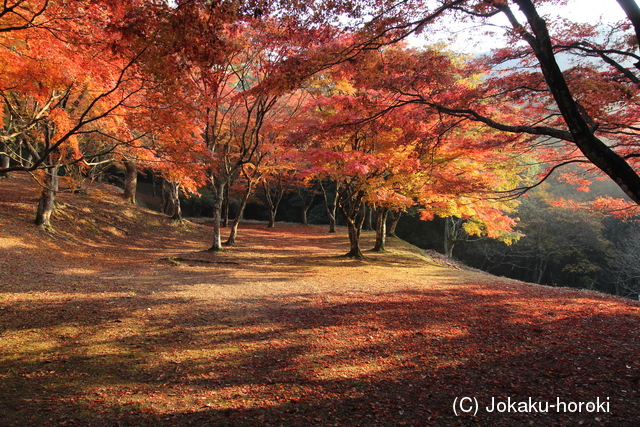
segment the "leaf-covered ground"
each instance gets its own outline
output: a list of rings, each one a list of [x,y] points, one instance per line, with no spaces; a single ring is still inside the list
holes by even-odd
[[[280,224],[270,231],[262,224],[243,224],[237,246],[221,254],[209,253],[210,228],[190,223],[176,225],[149,210],[125,206],[110,187],[95,187],[86,195],[61,194],[52,234],[31,226],[37,191],[23,176],[0,180],[0,425],[161,426],[427,426],[527,426],[635,426],[640,418],[640,304],[596,293],[532,285],[437,265],[405,243],[394,239],[387,254],[370,253],[362,261],[340,258],[349,247],[345,232],[328,234],[325,227],[308,227]],[[488,412],[492,399],[565,404],[567,412],[535,405],[537,412],[503,412]],[[455,416],[454,399],[465,398],[462,410],[478,400],[478,414]],[[371,246],[372,235],[365,233],[365,247]]]

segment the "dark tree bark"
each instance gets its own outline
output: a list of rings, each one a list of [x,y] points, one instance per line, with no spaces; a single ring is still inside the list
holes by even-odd
[[[387,227],[387,219],[389,211],[389,208],[383,207],[379,207],[376,213],[376,241],[374,246],[373,251],[380,252],[386,251],[386,247]]]
[[[315,184],[310,190],[308,187],[300,186],[297,187],[297,191],[301,201],[301,225],[308,225],[308,212],[312,205],[315,199],[317,186]]]
[[[27,168],[30,168],[33,164],[33,154],[29,151],[27,147],[25,147],[24,140],[22,137],[20,140],[21,159],[21,165]]]
[[[164,180],[163,185],[163,213],[170,216],[173,220],[182,220],[182,215],[180,201],[179,197],[180,191],[180,184],[168,180]]]
[[[365,258],[360,248],[360,238],[362,227],[362,221],[364,218],[364,216],[360,216],[361,220],[357,221],[353,221],[345,219],[347,225],[350,244],[350,248],[349,252],[344,255],[347,257],[359,259]]]
[[[55,197],[58,190],[58,166],[49,166],[45,168],[45,172],[42,192],[38,204],[35,220],[35,224],[40,226],[46,229],[51,227],[51,216],[54,210],[55,204]]]
[[[151,174],[152,182],[152,189],[153,195],[154,197],[158,197],[158,193],[157,188],[158,187],[157,183],[157,179],[156,175],[152,170]]]
[[[617,0],[618,3],[624,11],[627,16],[631,22],[634,28],[636,36],[636,40],[640,43],[640,8],[635,0]],[[640,69],[640,62],[635,63],[636,68]]]
[[[229,224],[230,206],[230,191],[229,186],[225,186],[222,205],[221,222],[221,227],[227,228]]]
[[[214,184],[211,186],[211,190],[214,197],[213,210],[212,208],[213,230],[213,240],[212,245],[209,251],[216,252],[224,251],[222,244],[221,233],[221,218],[223,201],[225,188],[227,184],[226,180],[214,180]]]
[[[125,160],[124,163],[126,173],[125,176],[124,192],[123,196],[126,201],[132,204],[136,204],[137,181],[138,171],[137,164],[134,162],[129,160]]]
[[[275,220],[280,203],[282,199],[284,193],[284,189],[280,182],[275,185],[273,185],[266,179],[263,183],[263,188],[267,205],[269,212],[269,217],[268,228],[275,228]]]
[[[241,200],[241,204],[235,217],[231,227],[229,236],[224,245],[232,246],[236,244],[237,231],[249,198],[253,189],[253,183],[249,182]]]
[[[364,191],[351,192],[348,188],[343,191],[339,200],[338,205],[343,216],[347,226],[350,244],[350,251],[344,256],[361,259],[364,258],[360,246],[360,237],[365,215],[363,211],[363,205]]]
[[[391,221],[387,230],[387,236],[390,237],[397,237],[396,234],[396,229],[400,219],[402,215],[402,211],[390,211]]]
[[[586,113],[579,106],[570,90],[562,72],[556,60],[546,22],[539,15],[534,4],[531,0],[514,0],[526,18],[534,34],[527,33],[506,5],[496,6],[506,14],[515,30],[520,31],[524,39],[532,48],[537,58],[550,91],[568,127],[574,143],[588,160],[604,172],[635,202],[640,204],[640,177],[629,164],[602,141],[594,135],[592,124],[593,120],[585,117]]]
[[[324,202],[326,212],[329,219],[329,233],[336,233],[336,217],[339,194],[339,185],[336,181],[334,184],[335,190],[331,197],[329,197],[328,192],[325,186],[321,181],[320,183],[320,187],[322,191]]]

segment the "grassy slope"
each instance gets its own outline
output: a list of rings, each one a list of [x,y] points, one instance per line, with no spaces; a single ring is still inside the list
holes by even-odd
[[[156,213],[121,203],[113,187],[94,188],[86,195],[63,194],[52,235],[31,226],[37,190],[24,176],[0,181],[0,425],[364,425],[589,425],[632,426],[639,419],[640,341],[640,304],[590,292],[543,287],[435,265],[408,244],[394,239],[387,254],[368,253],[364,262],[338,257],[349,248],[345,232],[330,236],[324,228],[281,225],[270,231],[261,224],[243,224],[237,246],[222,254],[207,253],[210,235],[208,228],[190,223],[175,225]],[[491,397],[548,401],[610,401],[609,413],[486,413]],[[455,417],[452,402],[459,396],[475,396],[482,406],[476,416]],[[365,233],[365,246],[371,246],[372,235]]]

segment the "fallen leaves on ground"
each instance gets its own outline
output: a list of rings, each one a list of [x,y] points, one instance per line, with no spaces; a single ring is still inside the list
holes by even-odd
[[[110,187],[99,186],[86,195],[63,195],[52,234],[30,225],[36,191],[21,177],[0,181],[0,415],[0,425],[85,425],[250,426],[278,425],[393,426],[538,425],[633,426],[639,418],[640,345],[639,303],[591,292],[526,284],[476,272],[442,267],[404,242],[392,238],[387,254],[367,252],[365,261],[340,257],[349,249],[346,231],[329,235],[325,227],[282,224],[270,230],[260,223],[243,223],[237,245],[222,253],[208,253],[210,228],[192,223],[175,224],[154,212],[123,204]],[[609,412],[487,412],[493,398],[508,401],[610,402]],[[454,415],[454,399],[475,396],[481,407],[476,415]],[[365,233],[365,245],[372,245],[373,235]]]

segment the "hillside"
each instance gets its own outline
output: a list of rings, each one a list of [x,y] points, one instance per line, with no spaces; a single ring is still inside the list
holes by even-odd
[[[346,426],[475,426],[554,425],[633,426],[640,417],[640,303],[592,292],[538,286],[439,265],[407,243],[393,239],[386,254],[365,253],[364,261],[339,257],[349,249],[346,231],[328,234],[325,227],[281,224],[270,230],[260,223],[242,223],[237,245],[223,253],[209,253],[210,229],[190,222],[175,224],[155,212],[122,203],[115,188],[98,184],[86,194],[59,194],[60,206],[53,220],[54,232],[45,232],[32,225],[38,190],[25,175],[0,180],[0,425],[113,426],[204,426],[327,425]],[[478,412],[457,417],[453,405],[465,396],[477,399]],[[533,408],[515,405],[490,412],[493,398],[506,402],[541,402]],[[372,246],[373,234],[364,233],[365,248]]]

